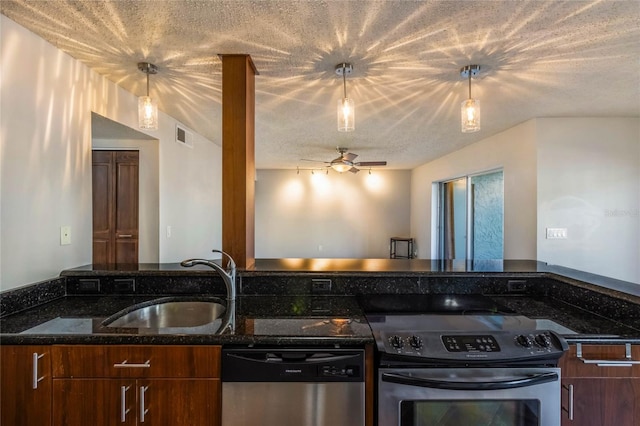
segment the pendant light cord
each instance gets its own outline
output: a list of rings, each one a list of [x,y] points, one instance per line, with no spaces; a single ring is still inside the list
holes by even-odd
[[[146,84],[147,82],[147,97],[149,97],[149,70],[147,66],[146,76],[147,78]]]
[[[471,99],[471,72],[472,74],[471,67],[468,72],[468,76],[469,94],[469,99]]]
[[[343,78],[343,84],[344,94],[344,98],[347,98],[346,83],[346,68],[343,63],[342,71],[343,70],[342,74]]]

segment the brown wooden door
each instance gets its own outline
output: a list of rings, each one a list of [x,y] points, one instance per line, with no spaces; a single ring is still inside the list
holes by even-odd
[[[573,405],[572,409],[573,419],[570,418],[568,410],[563,412],[562,421],[562,426],[634,426],[640,424],[640,378],[568,378],[562,380],[563,388],[563,407]],[[570,387],[573,398],[571,402],[567,401]]]
[[[136,425],[137,405],[135,380],[117,379],[54,379],[53,384],[53,426],[90,426]]]
[[[0,349],[0,426],[30,426],[35,425],[46,426],[51,424],[51,386],[52,382],[50,368],[51,358],[48,346],[8,346],[2,345]],[[38,382],[34,384],[34,376]]]
[[[92,153],[93,186],[93,264],[138,263],[139,169],[139,151],[94,151]]]
[[[176,425],[205,426],[219,426],[221,417],[221,387],[219,379],[151,379],[151,380],[137,380],[139,404],[139,424],[143,419],[145,425],[155,426]]]
[[[576,345],[570,345],[569,351],[559,361],[562,377],[562,426],[634,426],[640,424],[640,364],[626,363],[626,345],[582,345],[582,359],[578,357]],[[640,360],[640,345],[631,345],[631,360]],[[573,419],[569,418],[572,413]]]

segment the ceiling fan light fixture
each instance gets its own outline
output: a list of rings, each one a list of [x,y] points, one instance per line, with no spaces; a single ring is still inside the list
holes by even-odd
[[[157,74],[157,67],[153,64],[145,62],[141,62],[137,64],[139,70],[147,75],[147,89],[146,96],[140,96],[138,100],[138,110],[139,128],[145,130],[158,130],[158,109],[157,102],[149,96],[149,74]]]
[[[341,63],[336,66],[335,71],[337,75],[343,77],[343,91],[344,95],[343,98],[338,100],[337,109],[337,115],[338,131],[343,132],[355,131],[355,105],[353,99],[347,96],[346,85],[346,75],[350,75],[353,71],[352,65],[348,63]]]
[[[331,168],[340,173],[346,172],[350,170],[353,166],[343,161],[338,161],[334,160],[331,164]]]
[[[469,89],[469,97],[461,103],[461,131],[464,133],[476,132],[481,130],[481,118],[480,101],[471,97],[471,76],[477,77],[480,72],[480,65],[469,65],[462,68],[460,72],[461,77],[468,79]]]

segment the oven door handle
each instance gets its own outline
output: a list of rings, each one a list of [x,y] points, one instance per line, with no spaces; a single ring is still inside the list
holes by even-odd
[[[483,382],[470,382],[444,381],[417,377],[394,373],[383,373],[381,379],[386,382],[405,385],[448,390],[492,390],[509,389],[536,385],[560,380],[558,374],[552,371],[544,373],[506,380]]]

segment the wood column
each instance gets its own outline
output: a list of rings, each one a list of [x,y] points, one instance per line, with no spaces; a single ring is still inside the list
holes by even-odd
[[[255,75],[259,75],[249,55],[219,55],[222,61],[222,220],[222,249],[232,256],[239,268],[251,268],[255,261],[255,238],[254,234],[255,220],[254,210],[255,202],[255,160],[254,156],[255,98]]]

